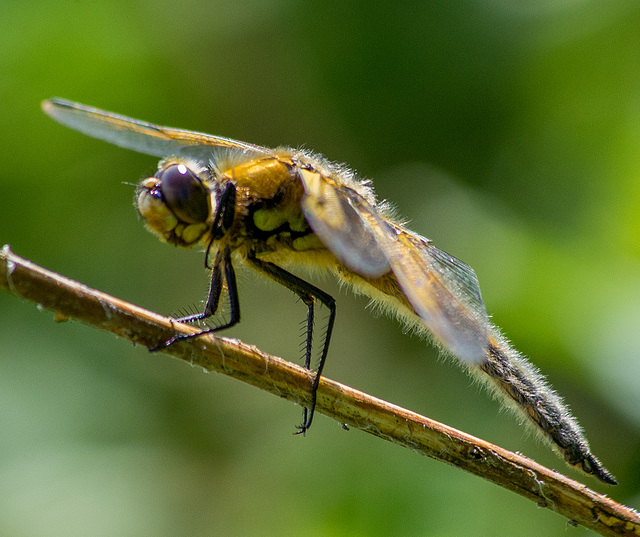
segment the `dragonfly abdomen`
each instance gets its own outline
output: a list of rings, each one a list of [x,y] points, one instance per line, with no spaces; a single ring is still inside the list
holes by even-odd
[[[503,339],[493,338],[488,350],[488,360],[477,368],[489,377],[486,381],[495,388],[494,393],[502,395],[508,407],[515,408],[552,446],[563,455],[567,463],[578,468],[608,484],[617,484],[616,480],[591,452],[588,442],[575,418],[560,396],[552,389],[546,380],[535,367]]]

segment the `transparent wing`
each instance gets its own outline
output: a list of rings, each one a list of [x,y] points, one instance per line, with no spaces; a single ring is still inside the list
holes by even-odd
[[[364,215],[372,222],[379,244],[386,253],[389,264],[403,292],[427,328],[451,353],[468,362],[477,364],[486,360],[489,341],[490,322],[482,298],[478,281],[474,271],[466,264],[432,245],[425,238],[383,221],[376,215]]]
[[[225,149],[229,151],[236,151],[250,155],[255,154],[271,154],[270,150],[254,145],[225,138],[184,130],[158,126],[63,99],[53,98],[42,102],[42,108],[44,112],[59,123],[92,137],[103,140],[118,146],[159,157],[174,155],[180,155],[207,160],[214,158],[216,154],[216,149]]]
[[[360,206],[366,201],[350,189],[342,185],[338,186],[332,180],[313,170],[298,169],[305,191],[301,205],[306,219],[314,232],[336,257],[350,270],[365,277],[377,278],[390,271],[385,253],[380,247],[375,234],[371,229],[369,223],[362,219],[361,214],[363,210]]]
[[[468,362],[477,364],[485,360],[489,341],[490,322],[482,298],[477,278],[473,270],[463,262],[431,245],[428,240],[387,221],[358,193],[313,170],[299,169],[305,191],[302,204],[304,214],[314,232],[347,268],[364,277],[377,278],[391,270],[406,298],[432,334],[451,353]]]

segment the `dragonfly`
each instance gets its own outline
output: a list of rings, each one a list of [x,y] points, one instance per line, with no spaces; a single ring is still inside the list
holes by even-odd
[[[467,264],[434,246],[431,241],[407,229],[393,214],[386,202],[377,200],[372,184],[346,167],[310,151],[284,147],[272,149],[227,138],[152,124],[59,98],[43,101],[43,111],[59,123],[92,137],[129,149],[161,158],[157,173],[141,181],[136,188],[135,205],[149,230],[166,243],[183,248],[200,247],[205,253],[205,266],[211,270],[211,282],[203,311],[175,319],[187,323],[201,322],[217,314],[223,294],[228,300],[228,321],[193,334],[177,334],[154,349],[167,347],[179,341],[228,328],[240,321],[240,303],[234,267],[243,264],[294,292],[307,307],[304,366],[314,372],[309,405],[304,407],[299,433],[306,433],[313,420],[319,383],[328,352],[336,315],[336,302],[329,294],[295,274],[298,269],[319,269],[332,273],[359,294],[367,295],[483,381],[508,407],[512,407],[571,465],[611,485],[618,482],[592,453],[587,440],[572,413],[534,365],[518,352],[490,321],[475,272]],[[327,309],[328,315],[317,367],[312,367],[314,324],[318,303]]]

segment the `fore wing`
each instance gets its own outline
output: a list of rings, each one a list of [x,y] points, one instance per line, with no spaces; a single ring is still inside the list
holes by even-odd
[[[215,158],[217,150],[225,150],[247,154],[247,156],[258,154],[262,156],[271,153],[268,149],[242,142],[206,134],[160,126],[116,114],[63,99],[54,98],[42,102],[43,111],[61,124],[90,136],[125,148],[160,157],[183,155],[207,161]]]
[[[338,185],[332,180],[316,171],[300,168],[299,172],[305,191],[301,204],[304,215],[314,232],[335,256],[350,270],[365,277],[377,278],[391,270],[386,255],[380,246],[375,233],[371,226],[360,216],[364,209],[359,205],[367,202],[348,187]]]
[[[454,355],[468,362],[476,364],[486,360],[490,325],[475,273],[468,265],[431,245],[428,240],[386,220],[361,196],[351,189],[335,182],[315,171],[300,170],[300,174],[305,190],[302,206],[304,214],[314,232],[347,268],[364,277],[377,278],[391,270],[396,278],[402,291],[426,327],[441,344]]]

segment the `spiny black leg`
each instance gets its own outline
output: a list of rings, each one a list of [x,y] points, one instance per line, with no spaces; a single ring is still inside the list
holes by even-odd
[[[305,351],[305,358],[304,367],[310,370],[311,366],[311,357],[313,342],[314,316],[314,304],[313,300],[307,304],[308,308],[306,323]]]
[[[314,301],[312,300],[307,303],[308,309],[306,323],[305,351],[304,358],[304,368],[311,370],[311,364],[313,341],[314,319]],[[303,419],[302,421],[303,425],[307,423],[308,411],[307,407],[303,407]],[[316,405],[312,400],[312,408]],[[304,434],[304,431],[299,431],[298,433]]]
[[[175,320],[182,323],[189,323],[205,319],[214,315],[217,310],[223,286],[223,278],[221,266],[221,263],[216,260],[215,265],[211,268],[212,272],[211,282],[207,301],[203,312],[177,318]]]
[[[236,193],[236,186],[231,182],[227,182],[223,188],[222,192],[218,194],[218,209],[212,227],[211,238],[205,252],[205,268],[210,269],[209,262],[209,256],[211,248],[215,241],[223,236],[232,225],[235,213]]]
[[[311,395],[311,405],[303,410],[303,422],[298,428],[297,434],[305,434],[311,425],[314,415],[317,397],[317,391],[327,355],[336,314],[335,300],[328,294],[302,279],[271,263],[258,260],[255,256],[248,256],[247,261],[255,268],[295,293],[308,306],[307,323],[307,333],[305,355],[305,367],[311,370],[313,324],[315,300],[318,300],[328,308],[329,314],[321,356],[317,372],[312,384]]]
[[[153,352],[167,347],[178,341],[199,336],[203,334],[216,332],[233,326],[239,322],[240,318],[239,302],[235,274],[231,261],[229,249],[218,253],[212,269],[212,278],[211,285],[207,302],[205,306],[204,312],[176,319],[177,321],[187,323],[205,319],[214,315],[217,310],[223,286],[223,277],[226,282],[229,297],[230,309],[230,317],[228,322],[222,325],[216,327],[203,330],[193,334],[177,334],[159,346],[149,349]]]
[[[299,428],[298,433],[304,434],[310,428],[316,405],[317,391],[322,372],[326,361],[336,313],[335,301],[330,295],[323,293],[329,300],[325,301],[321,296],[316,297],[329,309],[329,317],[326,328],[322,354],[320,360],[318,369],[312,385],[312,399],[308,416],[305,408],[303,415],[303,423]]]

